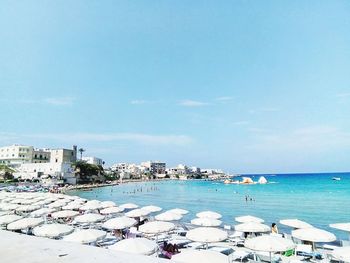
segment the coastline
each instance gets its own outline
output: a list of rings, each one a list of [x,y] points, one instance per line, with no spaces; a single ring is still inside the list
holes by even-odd
[[[63,193],[67,193],[71,191],[78,190],[87,190],[92,189],[105,187],[110,186],[122,185],[130,183],[150,183],[155,182],[168,181],[173,179],[154,179],[150,180],[134,179],[126,179],[128,180],[118,181],[120,180],[113,181],[110,183],[104,183],[88,184],[70,185],[67,187],[65,186],[57,188]]]

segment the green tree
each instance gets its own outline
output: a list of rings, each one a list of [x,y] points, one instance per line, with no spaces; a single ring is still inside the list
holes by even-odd
[[[0,177],[1,177],[5,180],[9,180],[13,179],[13,173],[16,171],[6,165],[2,164],[0,164]]]
[[[93,182],[98,178],[102,178],[102,176],[104,180],[104,170],[102,166],[98,165],[90,164],[84,161],[80,160],[73,164],[73,167],[75,171],[75,174],[79,176],[79,181],[82,183],[86,183]]]

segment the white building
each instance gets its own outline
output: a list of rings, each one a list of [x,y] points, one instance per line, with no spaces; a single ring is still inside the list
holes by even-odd
[[[43,177],[47,177],[64,179],[69,183],[74,183],[75,177],[72,168],[72,163],[76,161],[77,151],[77,147],[73,145],[73,149],[36,149],[32,146],[18,145],[14,145],[10,146],[0,147],[0,163],[5,164],[15,169],[14,177],[24,179],[34,179]]]
[[[36,179],[45,178],[49,177],[57,179],[65,179],[69,183],[75,184],[75,180],[74,173],[72,166],[68,163],[53,163],[49,162],[47,163],[24,163],[19,166],[14,174],[14,178],[19,178],[23,180],[30,179],[28,180]]]
[[[34,149],[32,156],[32,158],[31,162],[34,163],[45,163],[50,162],[51,157],[51,153],[49,149]]]
[[[82,160],[85,161],[90,164],[103,166],[103,160],[99,158],[95,157],[82,157]]]
[[[0,162],[1,164],[5,164],[11,167],[15,168],[24,163],[31,163],[33,155],[34,149],[32,146],[18,145],[12,145],[10,146],[0,147]]]
[[[141,165],[142,166],[148,169],[149,169],[150,173],[154,175],[157,174],[165,174],[166,170],[166,163],[158,161],[148,161],[146,162],[142,162]]]
[[[73,149],[51,149],[50,152],[50,162],[53,163],[74,163],[77,159],[77,146],[73,146]]]
[[[149,171],[148,168],[132,163],[131,164],[127,163],[117,163],[112,166],[111,169],[112,170],[118,173],[119,173],[120,177],[126,179],[134,178],[134,179],[143,177],[142,176],[142,175]]]

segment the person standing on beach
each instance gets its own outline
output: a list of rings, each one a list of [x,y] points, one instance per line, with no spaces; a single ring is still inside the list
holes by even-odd
[[[276,223],[272,223],[271,230],[272,233],[274,234],[278,234],[278,228]]]

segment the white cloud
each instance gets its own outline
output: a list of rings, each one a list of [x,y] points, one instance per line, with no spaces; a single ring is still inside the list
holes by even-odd
[[[346,98],[350,97],[350,92],[346,93],[339,93],[335,95],[336,97],[341,98]]]
[[[259,134],[263,133],[267,133],[271,131],[269,130],[264,128],[260,128],[252,127],[253,128],[249,128],[248,131],[254,133]]]
[[[7,143],[10,139],[18,141],[30,139],[43,139],[53,141],[57,141],[67,143],[75,143],[98,142],[102,142],[125,141],[143,144],[160,145],[185,145],[193,142],[191,137],[184,135],[156,135],[137,133],[51,133],[49,134],[25,134],[21,135],[17,134],[0,134],[0,142],[2,141]]]
[[[210,104],[205,102],[193,100],[184,100],[179,102],[179,105],[187,107],[199,107],[208,105]]]
[[[253,109],[248,112],[252,114],[258,113],[267,112],[275,112],[279,111],[279,109],[274,107],[262,107],[264,108]]]
[[[227,102],[233,100],[233,98],[229,96],[222,96],[224,97],[219,97],[215,99],[216,101],[223,102]]]
[[[268,132],[256,133],[256,143],[248,147],[258,149],[262,151],[266,151],[278,153],[293,153],[297,155],[302,154],[310,153],[316,154],[329,152],[335,150],[350,148],[350,132],[343,131],[335,127],[329,126],[312,126],[298,129],[283,133],[274,133]]]
[[[148,103],[148,101],[144,100],[134,100],[130,101],[130,104],[136,105],[140,105]]]
[[[247,121],[238,121],[231,123],[234,125],[240,126],[247,125],[251,122]]]
[[[74,101],[74,98],[70,97],[47,97],[49,98],[44,98],[43,101],[44,103],[52,105],[59,106],[72,105]]]

